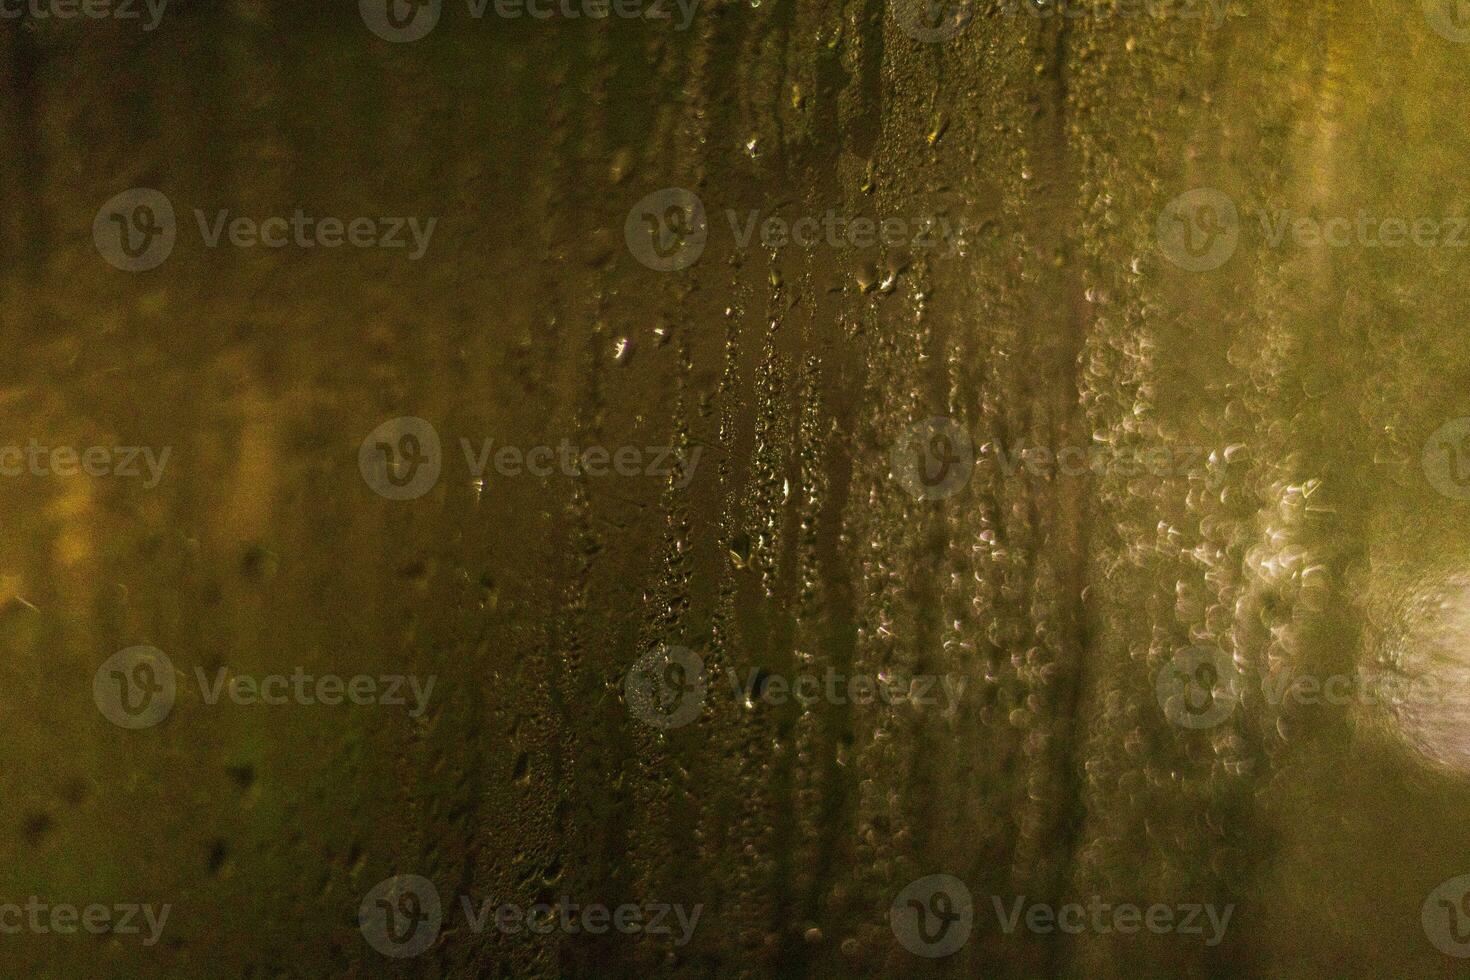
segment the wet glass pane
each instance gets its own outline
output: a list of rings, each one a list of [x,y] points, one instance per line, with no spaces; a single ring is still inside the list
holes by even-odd
[[[0,0],[0,514],[0,716],[7,745],[0,858],[0,975],[22,977],[1456,977],[1470,968],[1470,451],[1470,183],[1462,175],[1470,6],[1454,0],[1279,5],[1251,0],[352,0]]]

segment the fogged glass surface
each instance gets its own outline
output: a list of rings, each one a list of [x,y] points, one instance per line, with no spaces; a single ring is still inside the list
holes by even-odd
[[[1470,19],[1454,2],[878,2],[227,2],[0,5],[0,327],[9,356],[0,365],[0,713],[8,751],[0,775],[0,974],[37,977],[1219,977],[1463,976],[1470,961],[1470,466],[1465,75]]]

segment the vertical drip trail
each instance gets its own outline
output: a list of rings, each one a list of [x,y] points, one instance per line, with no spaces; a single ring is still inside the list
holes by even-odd
[[[1044,618],[1052,627],[1044,700],[1055,727],[1041,748],[1038,769],[1045,782],[1029,794],[1041,812],[1034,818],[1040,829],[1034,840],[1023,840],[1019,850],[1042,869],[1037,886],[1055,906],[1067,899],[1083,822],[1084,795],[1081,781],[1085,758],[1081,736],[1089,654],[1087,598],[1091,486],[1061,475],[1052,485],[1049,568],[1038,581],[1037,595],[1058,597]],[[1083,415],[1079,374],[1088,334],[1079,261],[1080,193],[1072,117],[1076,107],[1069,86],[1073,52],[1071,19],[1057,16],[1049,21],[1041,37],[1047,60],[1043,79],[1049,126],[1041,135],[1045,152],[1038,155],[1037,166],[1044,193],[1049,191],[1054,209],[1048,247],[1056,253],[1056,274],[1041,290],[1057,309],[1056,335],[1047,359],[1050,376],[1058,378],[1051,443],[1058,451],[1092,442]],[[1061,933],[1048,948],[1047,971],[1060,976],[1067,960],[1067,937]]]
[[[853,673],[869,678],[913,675],[924,625],[913,615],[930,578],[927,543],[937,522],[935,509],[909,497],[890,478],[888,453],[914,419],[930,417],[938,408],[924,387],[919,370],[928,352],[921,335],[927,325],[913,318],[909,291],[887,298],[861,283],[851,299],[866,370],[856,390],[855,435],[850,510],[844,521],[855,585]],[[880,971],[900,968],[893,951],[882,941],[888,904],[903,882],[928,874],[928,820],[914,797],[927,791],[914,780],[928,748],[920,719],[880,701],[849,706],[853,728],[852,766],[857,780],[853,885],[857,920],[867,924],[857,938],[861,964]],[[862,8],[868,26],[860,42],[871,54],[855,90],[871,99],[852,148],[874,173],[872,202],[852,194],[844,202],[861,213],[903,207],[905,182],[922,180],[926,168],[914,166],[913,149],[921,119],[903,109],[913,97],[911,81],[897,70],[917,54],[881,4]]]
[[[551,828],[563,852],[544,856],[569,870],[563,888],[574,889],[618,881],[616,863],[627,845],[625,834],[630,821],[614,788],[620,784],[616,739],[583,740],[577,735],[582,706],[592,704],[605,724],[621,723],[621,717],[602,707],[613,685],[612,653],[604,648],[611,631],[597,602],[598,558],[604,548],[591,481],[572,478],[561,507],[561,552],[551,567],[564,569],[564,586],[537,646],[551,670],[547,725],[557,787]],[[567,286],[564,263],[579,252],[567,219],[587,203],[578,199],[579,164],[590,169],[595,141],[580,143],[575,105],[550,94],[587,74],[606,78],[606,52],[593,41],[528,70],[522,77],[544,74],[561,84],[550,87],[545,102],[548,136],[541,161],[546,177],[538,195],[543,260],[537,268],[553,270],[539,286],[540,320],[531,330],[546,329],[563,343],[564,376],[557,379],[559,389],[572,391],[569,410],[556,416],[549,432],[566,432],[577,446],[596,444],[602,429],[604,393],[601,386],[606,354],[604,325],[587,292]],[[491,950],[498,962],[551,977],[579,957],[564,953],[528,961],[524,947],[497,936]],[[504,868],[491,883],[509,894],[524,894],[524,877]],[[512,733],[538,723],[534,714],[516,705]],[[594,129],[604,124],[594,99],[581,104]],[[578,832],[601,807],[605,811],[594,832]],[[598,279],[577,269],[570,275]]]

